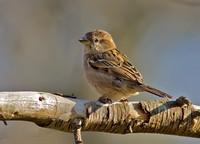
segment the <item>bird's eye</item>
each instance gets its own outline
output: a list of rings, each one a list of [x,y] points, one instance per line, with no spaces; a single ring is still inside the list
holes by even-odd
[[[99,39],[95,39],[95,42],[99,42]]]

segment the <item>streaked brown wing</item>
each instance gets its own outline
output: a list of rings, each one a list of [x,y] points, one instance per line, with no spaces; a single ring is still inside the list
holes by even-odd
[[[101,70],[101,71],[114,76],[120,78],[127,80],[132,80],[137,81],[140,83],[142,83],[142,76],[137,70],[123,53],[116,49],[113,49],[100,54],[94,54],[89,56],[88,62],[91,67],[95,69]]]

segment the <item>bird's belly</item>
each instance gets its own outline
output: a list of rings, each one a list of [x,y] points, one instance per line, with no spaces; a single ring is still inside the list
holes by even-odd
[[[139,93],[137,91],[133,91],[133,89],[128,88],[126,84],[126,83],[121,82],[123,83],[118,82],[121,84],[116,84],[116,78],[110,75],[105,74],[107,73],[100,72],[89,67],[88,69],[84,69],[84,73],[87,81],[91,88],[99,94],[100,96],[105,95],[109,98],[113,100],[117,100],[123,98],[127,98],[131,95],[133,94],[134,95]]]
[[[107,75],[101,72],[96,71],[96,70],[91,69],[89,70],[85,70],[85,73],[84,71],[86,79],[91,88],[95,90],[99,95],[103,95],[107,93],[112,90],[112,81],[113,77],[109,75]]]

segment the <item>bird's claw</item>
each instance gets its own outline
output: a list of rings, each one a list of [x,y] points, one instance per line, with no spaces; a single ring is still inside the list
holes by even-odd
[[[100,101],[101,103],[108,104],[112,104],[112,100],[111,99],[104,96],[102,96],[97,100]]]

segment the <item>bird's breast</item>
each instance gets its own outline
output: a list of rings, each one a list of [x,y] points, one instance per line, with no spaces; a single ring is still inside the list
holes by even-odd
[[[87,81],[91,88],[92,88],[96,91],[101,95],[108,91],[110,91],[111,87],[112,87],[113,77],[113,76],[107,74],[100,71],[97,70],[99,69],[95,69],[90,66],[86,57],[84,57],[83,60],[83,69],[85,77]]]

